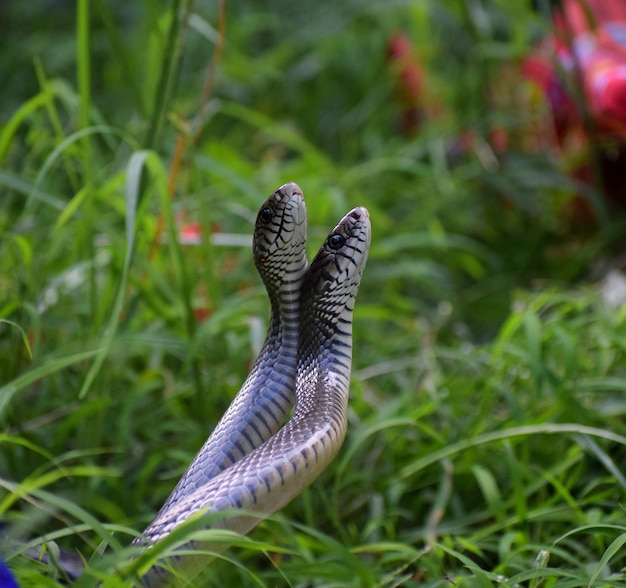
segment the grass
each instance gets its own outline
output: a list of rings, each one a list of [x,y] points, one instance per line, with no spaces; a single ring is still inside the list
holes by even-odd
[[[0,57],[0,67],[16,81],[0,98],[0,507],[7,543],[1,551],[23,586],[60,586],[62,579],[53,562],[58,546],[80,552],[88,569],[75,586],[126,586],[157,554],[133,552],[128,543],[151,519],[240,386],[262,340],[270,309],[253,265],[249,237],[258,205],[280,184],[294,179],[303,187],[309,214],[309,254],[347,209],[363,203],[371,212],[374,239],[355,314],[353,383],[348,438],[335,464],[308,490],[244,539],[207,532],[229,546],[204,573],[206,586],[622,586],[625,580],[626,310],[607,305],[596,283],[618,256],[624,218],[604,212],[600,192],[585,189],[601,220],[579,226],[567,215],[568,203],[583,189],[560,171],[557,160],[514,141],[539,114],[514,106],[524,86],[511,84],[509,102],[488,104],[504,63],[526,53],[533,33],[547,24],[526,6],[504,2],[342,3],[273,3],[265,11],[248,3],[208,6],[187,2],[83,2],[62,6],[52,19],[39,1],[4,9],[12,23],[6,41],[16,48]],[[441,115],[425,122],[418,135],[407,139],[399,130],[392,74],[385,60],[385,40],[399,28],[411,33],[427,73],[428,100],[441,103]],[[191,248],[177,243],[176,226],[193,219],[210,238]],[[490,152],[487,137],[494,124],[513,136],[506,153]],[[44,540],[52,561],[38,566],[23,555],[26,549]],[[475,147],[454,155],[455,136],[470,129]],[[164,546],[200,532],[195,520]]]

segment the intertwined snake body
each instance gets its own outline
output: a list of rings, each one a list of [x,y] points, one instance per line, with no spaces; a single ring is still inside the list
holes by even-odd
[[[346,215],[329,235],[304,276],[301,287],[300,314],[295,371],[295,406],[293,416],[282,429],[251,451],[243,451],[234,463],[201,485],[195,482],[177,487],[194,489],[170,500],[144,532],[147,542],[159,541],[196,513],[220,512],[231,509],[247,511],[239,515],[218,518],[211,526],[246,533],[266,515],[278,510],[304,489],[323,471],[336,455],[345,437],[347,422],[346,416],[352,355],[352,317],[355,299],[367,257],[371,233],[369,217],[366,208],[358,207]],[[202,557],[182,557],[173,558],[176,565],[184,569],[186,578],[192,578],[206,562]],[[163,568],[155,565],[142,580],[150,587],[170,584],[171,578]],[[194,462],[202,463],[203,457],[198,456]],[[199,544],[186,547],[204,547]]]
[[[271,305],[270,323],[264,344],[239,392],[160,510],[157,520],[182,499],[259,446],[279,429],[294,403],[294,385],[296,369],[299,315],[300,288],[307,266],[305,246],[307,225],[306,209],[301,190],[297,184],[289,183],[282,186],[267,199],[260,208],[256,220],[253,241],[254,262],[268,292]]]

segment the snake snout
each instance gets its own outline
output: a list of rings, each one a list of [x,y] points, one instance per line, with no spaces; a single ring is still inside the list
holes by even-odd
[[[279,196],[283,196],[288,198],[292,198],[296,196],[300,196],[300,198],[303,198],[303,193],[299,185],[294,182],[289,182],[279,187],[276,192]]]
[[[360,206],[355,208],[347,215],[357,220],[359,220],[364,216],[369,219],[369,214],[368,210],[364,207]]]

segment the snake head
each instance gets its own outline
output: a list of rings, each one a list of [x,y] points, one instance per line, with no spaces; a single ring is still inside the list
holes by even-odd
[[[268,290],[274,290],[281,285],[288,274],[294,273],[302,273],[306,262],[305,247],[307,223],[306,209],[301,188],[295,183],[291,182],[280,187],[260,207],[256,220],[253,241],[253,253],[256,266]]]
[[[345,215],[329,235],[311,264],[303,285],[303,297],[313,295],[321,300],[332,299],[332,305],[342,306],[342,300],[355,297],[359,286],[362,273],[366,264],[371,236],[371,225],[367,209],[363,207],[357,207]]]

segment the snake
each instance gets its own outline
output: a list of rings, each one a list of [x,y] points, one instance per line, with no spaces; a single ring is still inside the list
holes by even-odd
[[[157,514],[158,518],[185,497],[259,446],[279,429],[294,404],[294,385],[296,369],[300,288],[308,264],[305,249],[307,222],[305,205],[301,188],[291,181],[277,189],[261,206],[257,214],[253,237],[253,259],[270,299],[271,311],[267,335],[258,356],[238,393]]]
[[[331,462],[339,451],[347,432],[347,411],[352,358],[352,322],[355,300],[368,255],[371,233],[371,226],[368,211],[363,207],[357,207],[344,216],[328,236],[303,277],[301,287],[294,390],[295,404],[292,416],[283,427],[261,444],[231,465],[160,512],[143,533],[142,544],[151,545],[165,538],[192,516],[225,511],[240,510],[235,516],[218,516],[206,527],[227,529],[245,535],[264,518],[280,509],[312,483]],[[202,571],[212,556],[205,552],[217,548],[205,542],[190,541],[179,548],[181,553],[169,555],[167,566],[155,565],[142,577],[143,584],[151,588],[170,585],[180,571],[189,581]],[[189,550],[194,550],[197,555],[189,555]]]

